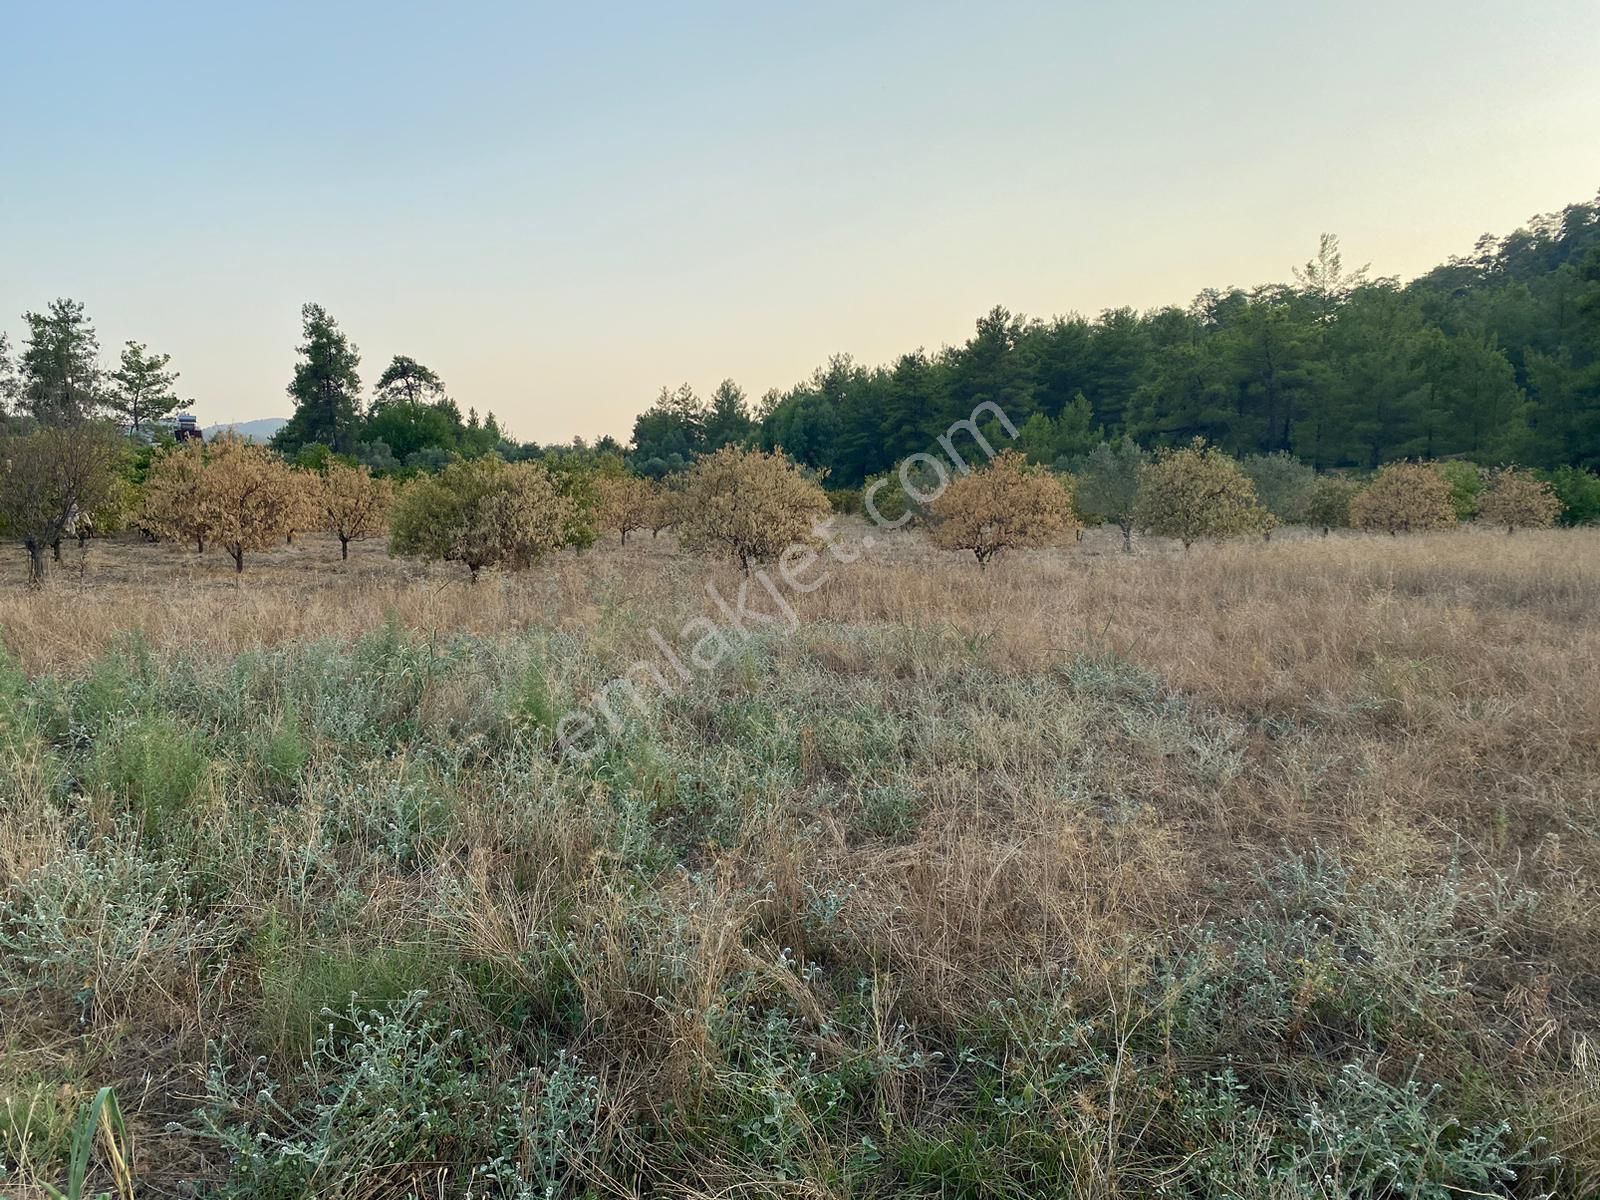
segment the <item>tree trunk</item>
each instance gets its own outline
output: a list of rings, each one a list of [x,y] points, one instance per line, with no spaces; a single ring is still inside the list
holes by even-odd
[[[43,545],[31,539],[24,543],[29,556],[29,563],[28,586],[36,590],[42,587],[46,577],[47,567]]]
[[[53,560],[58,564],[62,563],[61,544],[61,540],[57,538],[52,542],[51,547]]]
[[[348,560],[348,552],[349,538],[340,534],[341,546],[341,556],[343,560]]]
[[[244,558],[244,549],[241,545],[237,547],[229,547],[229,552],[234,561],[236,574],[242,574]]]
[[[197,553],[203,555],[205,551],[205,540],[203,535],[196,535],[197,549]]]
[[[1132,525],[1122,525],[1121,529],[1123,540],[1123,553],[1132,553],[1131,535]]]

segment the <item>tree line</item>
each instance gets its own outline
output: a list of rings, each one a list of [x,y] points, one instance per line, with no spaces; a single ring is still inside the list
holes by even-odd
[[[1538,219],[1507,237],[1484,237],[1469,256],[1456,258],[1408,284],[1345,266],[1336,237],[1324,236],[1314,258],[1293,273],[1293,282],[1206,290],[1187,305],[1032,320],[997,307],[981,317],[967,342],[931,353],[918,348],[874,368],[837,355],[794,388],[769,394],[748,414],[736,387],[725,381],[708,404],[686,387],[666,392],[634,424],[631,451],[637,470],[661,475],[731,437],[747,436],[827,472],[837,486],[857,486],[886,471],[985,400],[999,405],[1021,428],[1023,448],[1033,462],[1070,464],[1101,442],[1128,436],[1146,448],[1185,445],[1197,436],[1233,455],[1290,453],[1319,469],[1377,467],[1392,460],[1463,458],[1492,465],[1511,461],[1547,469],[1600,467],[1600,202],[1600,198]]]
[[[1523,468],[1488,471],[1458,463],[1387,463],[1367,483],[1323,473],[1284,453],[1238,460],[1201,439],[1148,453],[1129,438],[1099,444],[1072,475],[1029,462],[1018,449],[1003,449],[986,463],[970,463],[946,442],[952,470],[925,454],[863,488],[824,490],[819,475],[780,452],[729,443],[663,482],[629,473],[619,455],[509,462],[494,453],[454,460],[437,473],[418,475],[399,484],[334,454],[312,466],[291,463],[278,451],[231,435],[159,446],[141,465],[125,436],[103,422],[79,421],[0,437],[0,529],[27,550],[30,585],[41,586],[63,539],[134,527],[147,538],[189,547],[198,555],[220,545],[243,574],[247,557],[314,528],[335,534],[346,559],[352,541],[388,531],[390,554],[463,565],[474,582],[484,567],[520,571],[561,548],[583,551],[601,536],[676,527],[683,547],[729,558],[745,571],[831,543],[828,520],[835,511],[864,512],[882,529],[922,523],[934,547],[971,552],[981,567],[1003,552],[1051,545],[1095,523],[1116,524],[1129,551],[1134,530],[1183,543],[1260,534],[1289,523],[1407,533],[1444,529],[1471,518],[1513,531],[1555,524],[1564,506],[1550,485]]]
[[[1233,455],[1289,453],[1321,470],[1377,467],[1394,460],[1463,458],[1490,465],[1513,462],[1548,470],[1600,468],[1600,202],[1599,198],[1541,217],[1506,237],[1483,237],[1473,250],[1406,284],[1345,265],[1336,237],[1327,236],[1291,282],[1205,290],[1188,305],[1031,320],[998,307],[981,317],[968,341],[931,352],[919,348],[873,368],[838,354],[797,386],[751,401],[732,379],[702,399],[688,384],[666,389],[636,418],[626,447],[611,437],[544,446],[512,439],[492,414],[461,409],[436,371],[409,355],[394,355],[365,396],[358,348],[321,305],[303,306],[303,340],[287,391],[295,409],[273,444],[288,456],[334,452],[387,474],[437,470],[454,458],[496,453],[509,462],[572,453],[624,454],[634,473],[660,479],[729,444],[778,448],[840,487],[857,487],[887,470],[983,402],[998,404],[1021,429],[1020,445],[1032,462],[1066,466],[1105,442],[1130,437],[1145,448],[1185,445],[1197,436]],[[104,414],[135,433],[160,429],[180,404],[171,358],[130,340],[113,369],[100,366],[98,337],[80,302],[63,299],[23,316],[26,331],[19,346],[0,333],[0,422],[31,419],[46,424]]]

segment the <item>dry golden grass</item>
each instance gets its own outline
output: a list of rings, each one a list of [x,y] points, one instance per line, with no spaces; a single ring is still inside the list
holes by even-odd
[[[399,756],[309,778],[248,859],[196,840],[196,869],[228,870],[240,901],[228,920],[287,922],[291,941],[330,945],[326,907],[344,903],[339,945],[423,946],[455,963],[493,964],[528,994],[544,988],[552,938],[573,976],[582,1018],[574,1043],[603,1076],[605,1141],[586,1178],[605,1195],[661,1184],[636,1120],[715,1110],[750,1068],[733,1063],[718,1024],[730,995],[797,1015],[821,1063],[983,1037],[1018,998],[1080,1017],[1121,1044],[1153,1035],[1161,1014],[1136,1001],[1174,933],[1247,912],[1264,864],[1319,846],[1336,850],[1357,878],[1407,886],[1434,879],[1539,899],[1495,948],[1464,964],[1472,986],[1418,1021],[1451,1048],[1452,1087],[1514,1092],[1541,1117],[1517,1117],[1567,1155],[1572,1186],[1600,1181],[1595,1057],[1600,1007],[1600,531],[1309,537],[1120,554],[1117,531],[1091,530],[1080,545],[977,565],[898,534],[794,602],[802,626],[660,703],[622,763],[581,779],[539,754],[502,780],[492,758],[452,782],[456,815],[417,863],[375,866],[367,833],[336,850],[352,877],[337,894],[303,875],[333,826],[351,823],[349,791],[382,795],[416,769]],[[69,559],[45,594],[0,589],[0,638],[29,675],[83,673],[134,630],[158,653],[224,662],[253,647],[354,639],[389,626],[424,644],[459,634],[565,636],[567,659],[545,665],[553,689],[570,701],[654,650],[646,632],[716,613],[703,588],[738,589],[737,571],[683,555],[668,534],[551,558],[526,575],[485,577],[389,560],[380,542],[357,543],[343,564],[334,539],[311,536],[254,560],[241,580],[226,559],[131,542],[93,543],[83,573]],[[153,1180],[219,1169],[189,1144],[164,1146],[155,1133],[192,1103],[208,1040],[270,1025],[275,1056],[293,1042],[247,967],[213,979],[155,949],[120,967],[145,1012],[109,1005],[82,1036],[48,1007],[0,1022],[0,1061],[82,1078],[156,1079],[143,1103],[124,1101],[152,1143],[141,1160]],[[1061,1170],[1087,1195],[1137,1195],[1158,1181],[1142,1154],[1152,1136],[1102,1079],[1050,1118],[1083,1155]],[[35,763],[16,763],[0,820],[0,887],[64,855],[73,838]],[[505,698],[493,666],[429,683],[414,705],[431,738],[496,745],[487,711]],[[908,1122],[937,1130],[975,1104],[956,1074],[906,1069],[876,1075],[872,1102],[888,1131]],[[751,1162],[699,1162],[682,1195],[781,1185]],[[650,838],[671,864],[643,870],[612,807],[624,793],[647,801]],[[1165,1105],[1177,1077],[1215,1068],[1169,1043],[1142,1096]],[[246,828],[237,773],[206,797],[203,828]],[[793,1154],[816,1171],[845,1169],[826,1130],[799,1121]],[[866,981],[859,1019],[870,1053],[833,1025],[849,980]],[[456,1019],[487,1034],[499,1021],[456,979],[448,993]],[[1293,1024],[1266,1078],[1317,1058],[1314,1039]],[[1414,1029],[1385,1050],[1397,1065],[1417,1048]],[[118,1051],[105,1061],[89,1047],[115,1027]],[[819,926],[818,896],[837,906]]]

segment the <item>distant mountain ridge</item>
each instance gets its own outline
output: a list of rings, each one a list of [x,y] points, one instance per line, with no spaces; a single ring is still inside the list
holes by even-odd
[[[275,435],[287,422],[287,418],[273,417],[240,422],[222,423],[204,427],[203,432],[205,438],[209,441],[222,432],[232,432],[247,441],[265,442]]]

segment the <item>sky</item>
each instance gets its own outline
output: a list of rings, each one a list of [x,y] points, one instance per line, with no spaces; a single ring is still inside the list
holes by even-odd
[[[108,362],[129,337],[169,354],[204,423],[285,415],[302,303],[324,304],[360,348],[368,385],[396,353],[433,366],[462,406],[493,411],[520,440],[626,435],[662,386],[690,382],[703,395],[730,376],[753,397],[797,383],[835,352],[869,363],[965,340],[977,316],[997,304],[1034,316],[1186,302],[1204,287],[1286,280],[1326,230],[1341,236],[1346,263],[1405,278],[1600,189],[1600,10],[1596,0],[1103,3],[942,2],[540,3],[24,3],[0,1],[0,328],[20,338],[22,313],[65,295],[85,301]]]

